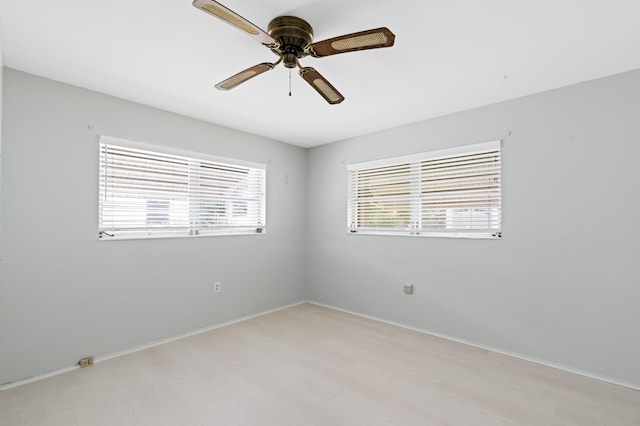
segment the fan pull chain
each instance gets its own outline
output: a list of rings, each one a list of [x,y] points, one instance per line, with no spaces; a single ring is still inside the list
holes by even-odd
[[[291,68],[289,68],[289,97],[293,96],[292,95],[291,86]]]

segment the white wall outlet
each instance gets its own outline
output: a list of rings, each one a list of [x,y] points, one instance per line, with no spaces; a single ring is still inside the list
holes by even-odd
[[[221,282],[219,281],[215,281],[213,287],[214,293],[220,293],[221,291]]]
[[[404,293],[407,294],[413,294],[414,290],[414,288],[413,284],[409,283],[405,283],[404,286]]]

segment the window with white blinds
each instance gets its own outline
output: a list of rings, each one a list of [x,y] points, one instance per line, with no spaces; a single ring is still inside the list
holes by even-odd
[[[266,165],[232,160],[220,160],[198,154],[188,155],[177,154],[161,148],[145,146],[101,135],[99,151],[99,238],[103,240],[114,239],[242,234],[259,234],[265,231],[265,205]]]
[[[457,237],[482,238],[501,238],[501,144],[499,140],[484,143],[363,163],[348,165],[348,202],[347,225],[349,233]]]

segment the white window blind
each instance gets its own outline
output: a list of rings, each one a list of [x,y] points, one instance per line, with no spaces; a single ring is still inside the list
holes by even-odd
[[[484,143],[363,163],[348,165],[348,201],[347,226],[350,233],[486,238],[501,238],[501,145],[499,140]]]
[[[265,192],[266,166],[232,160],[219,161],[205,156],[193,156],[179,155],[158,149],[143,149],[127,141],[102,136],[100,140],[99,171],[99,238],[110,239],[263,233],[265,229]]]

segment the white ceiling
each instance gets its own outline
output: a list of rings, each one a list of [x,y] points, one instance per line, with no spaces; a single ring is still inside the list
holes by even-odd
[[[223,4],[265,30],[271,18],[286,14],[305,18],[315,29],[315,41],[387,25],[396,35],[395,47],[302,60],[303,66],[313,66],[347,98],[341,105],[330,106],[293,70],[293,97],[288,96],[289,71],[281,65],[227,93],[215,90],[214,84],[252,65],[277,59],[269,50],[244,33],[193,7],[190,0],[111,0],[104,2],[82,0],[32,1],[0,0],[0,25],[4,66],[304,147],[314,146],[601,77],[640,68],[640,0],[412,0],[267,0],[263,1],[221,0]]]

